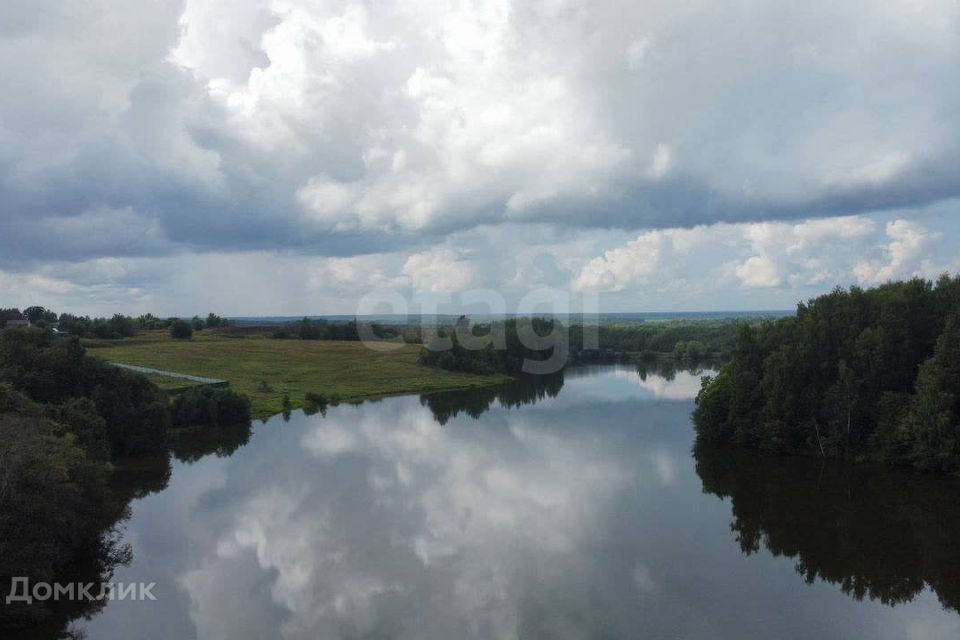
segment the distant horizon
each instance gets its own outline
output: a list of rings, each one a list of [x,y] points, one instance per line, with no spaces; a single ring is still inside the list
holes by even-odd
[[[472,318],[526,317],[537,316],[606,317],[622,317],[626,318],[655,317],[669,318],[674,317],[707,316],[720,318],[752,315],[763,316],[779,316],[793,314],[796,309],[757,309],[739,310],[727,309],[724,310],[674,311],[622,311],[581,313],[577,312],[565,313],[517,313],[495,314],[484,313],[472,314],[468,312],[462,313],[447,313],[425,314],[416,313],[404,314],[351,314],[335,313],[313,314],[271,315],[229,315],[224,317],[231,320],[294,320],[306,317],[312,319],[340,319],[399,318],[403,317],[418,318],[423,317],[456,318],[462,315]],[[185,318],[191,316],[175,316]]]
[[[454,318],[464,315],[472,319],[508,318],[537,316],[619,318],[630,319],[665,319],[690,317],[719,318],[754,316],[779,317],[794,314],[797,309],[741,309],[695,310],[642,311],[556,312],[539,312],[476,313],[468,310],[460,312],[455,311],[431,313],[369,313],[365,314],[349,313],[300,313],[278,314],[227,314],[214,310],[193,313],[167,314],[148,312],[129,313],[119,310],[104,314],[92,314],[78,312],[74,310],[43,307],[58,314],[64,313],[81,316],[98,317],[108,317],[116,313],[135,318],[149,313],[158,318],[174,318],[189,319],[197,316],[203,318],[209,313],[214,313],[226,319],[234,321],[265,321],[269,320],[284,321],[297,320],[306,317],[312,319],[330,319],[339,320],[391,318],[421,318],[425,317]],[[0,302],[0,308],[16,308],[22,311],[34,305],[18,306]]]

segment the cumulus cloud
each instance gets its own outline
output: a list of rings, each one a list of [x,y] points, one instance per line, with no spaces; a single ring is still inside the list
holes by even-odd
[[[583,525],[603,507],[596,497],[622,488],[628,478],[616,453],[576,435],[572,443],[549,433],[544,424],[509,418],[481,440],[464,436],[464,431],[442,429],[415,399],[413,405],[381,407],[365,405],[347,413],[334,411],[327,419],[299,432],[302,454],[297,461],[313,470],[309,477],[339,486],[339,491],[322,492],[300,482],[298,488],[282,493],[273,485],[240,497],[225,515],[200,568],[189,570],[181,580],[190,598],[201,597],[215,587],[228,588],[208,576],[224,575],[222,564],[235,564],[252,555],[260,569],[269,571],[271,600],[283,608],[285,636],[314,637],[317,629],[336,629],[346,625],[368,633],[383,614],[382,606],[422,606],[424,599],[416,574],[426,572],[446,587],[433,593],[444,605],[429,614],[434,624],[445,618],[481,620],[483,626],[508,637],[516,626],[515,600],[506,593],[516,579],[502,550],[521,548],[559,563],[577,552],[585,531]],[[343,501],[329,500],[347,490],[357,493],[365,510],[342,513]],[[200,628],[219,630],[224,624],[205,608],[196,621]],[[333,466],[346,457],[362,461],[355,472],[330,475]],[[506,461],[501,454],[505,443],[516,453]],[[393,524],[381,528],[380,520],[388,515]],[[660,464],[655,474],[671,473]],[[273,479],[286,484],[286,476]]]
[[[769,256],[752,256],[742,263],[735,266],[735,273],[745,287],[773,287],[781,283],[781,278],[774,263]]]
[[[916,275],[936,275],[929,256],[938,235],[918,223],[896,218],[879,227],[872,218],[861,216],[806,220],[796,223],[774,222],[711,225],[693,228],[649,231],[584,263],[571,283],[577,290],[638,291],[655,283],[662,290],[672,279],[686,286],[697,282],[700,288],[722,290],[730,279],[745,289],[768,289],[778,287],[800,290],[809,287],[849,284],[854,278],[861,283],[875,283],[894,278]],[[742,257],[731,260],[730,255]]]
[[[281,247],[331,254],[409,243],[411,232],[435,233],[506,220],[647,228],[916,206],[959,194],[960,126],[948,114],[960,91],[953,81],[960,58],[960,8],[952,1],[821,3],[794,8],[747,1],[729,29],[727,9],[709,4],[578,2],[524,3],[500,0],[458,4],[383,2],[375,10],[355,1],[266,0],[153,3],[147,8],[109,0],[80,3],[12,1],[0,8],[4,88],[0,102],[0,187],[4,219],[28,215],[71,216],[97,208],[134,209],[152,217],[173,247],[267,249]],[[90,248],[90,258],[108,254],[105,248]]]
[[[857,216],[803,221],[795,224],[767,222],[742,225],[735,227],[749,243],[753,254],[742,262],[731,265],[733,272],[745,288],[766,288],[780,286],[785,276],[780,272],[785,271],[793,284],[812,284],[841,276],[839,272],[828,269],[825,261],[834,260],[837,254],[843,255],[843,247],[848,248],[872,233],[875,225],[870,218]]]
[[[658,273],[663,263],[664,254],[675,256],[684,254],[707,239],[707,230],[703,226],[692,229],[676,229],[646,232],[623,246],[607,251],[602,256],[592,259],[582,269],[572,285],[578,290],[621,290],[629,285],[645,282]]]
[[[454,250],[444,248],[411,255],[403,265],[403,274],[409,277],[415,290],[433,293],[447,293],[461,291],[467,288],[473,280],[474,270],[469,262],[461,260]]]
[[[636,283],[652,283],[683,253],[673,245],[676,228],[710,228],[737,250],[720,274],[757,289],[826,281],[840,272],[814,250],[819,243],[863,239],[871,220],[886,215],[914,223],[925,206],[945,206],[960,195],[960,120],[952,116],[960,96],[960,5],[951,0],[815,2],[793,7],[746,0],[731,21],[729,8],[709,3],[480,0],[468,3],[272,0],[156,2],[9,0],[0,14],[0,270],[30,275],[102,259],[162,258],[174,275],[184,255],[234,256],[299,254],[311,260],[297,265],[317,293],[325,282],[339,287],[406,286],[433,291],[475,285],[488,265],[498,271],[497,286],[518,287],[575,279],[578,288],[626,291]],[[514,234],[519,227],[556,233],[578,228],[587,240],[541,258],[512,242],[516,256],[504,264],[449,239]],[[916,242],[905,232],[887,242],[884,256],[862,254],[858,277],[866,283],[917,270],[916,259],[895,257]],[[723,231],[766,221],[775,226],[754,229],[749,253]],[[318,264],[315,259],[373,255],[389,258]],[[611,228],[637,237],[608,241]],[[787,221],[819,217],[797,230]]]
[[[876,284],[900,277],[906,277],[916,275],[932,275],[924,272],[931,269],[920,270],[923,264],[930,265],[926,257],[926,250],[930,243],[936,236],[921,225],[905,220],[899,219],[888,223],[885,228],[889,243],[884,250],[887,259],[885,263],[866,260],[859,262],[854,270],[859,282],[866,284]]]

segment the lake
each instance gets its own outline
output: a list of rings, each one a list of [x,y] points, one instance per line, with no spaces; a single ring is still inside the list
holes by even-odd
[[[328,408],[326,414],[277,416],[247,432],[207,434],[178,442],[172,466],[151,479],[149,468],[119,473],[121,484],[140,474],[124,536],[134,558],[113,576],[119,582],[155,582],[156,601],[113,601],[90,620],[75,625],[91,638],[223,639],[406,638],[706,638],[960,638],[960,494],[955,480],[786,458],[766,458],[729,451],[695,451],[690,415],[700,376],[691,372],[641,372],[630,366],[569,369],[565,375],[494,390],[405,397]]]

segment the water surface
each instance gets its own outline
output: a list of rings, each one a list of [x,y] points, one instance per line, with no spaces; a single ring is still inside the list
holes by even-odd
[[[135,500],[125,536],[135,553],[131,564],[116,571],[115,580],[156,582],[156,602],[113,602],[82,627],[91,639],[128,637],[168,639],[461,638],[960,638],[957,483],[888,471],[851,470],[808,460],[764,459],[727,452],[694,452],[690,413],[700,377],[695,373],[643,374],[631,367],[593,367],[508,389],[406,397],[330,408],[325,415],[296,413],[256,425],[252,435],[180,442],[166,488]]]

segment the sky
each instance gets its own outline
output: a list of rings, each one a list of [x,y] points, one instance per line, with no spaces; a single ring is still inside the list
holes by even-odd
[[[0,307],[36,305],[78,313],[286,315],[430,310],[457,312],[487,305],[513,313],[546,303],[575,310],[624,311],[784,309],[833,288],[960,271],[960,3],[955,0],[863,0],[774,3],[757,0],[377,0],[5,0],[0,6]]]

